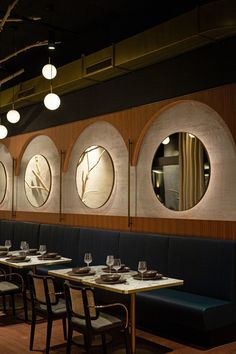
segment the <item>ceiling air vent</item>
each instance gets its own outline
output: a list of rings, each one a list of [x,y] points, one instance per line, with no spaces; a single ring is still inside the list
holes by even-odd
[[[17,96],[18,99],[25,98],[23,97],[29,96],[35,93],[35,87],[31,87],[20,91],[19,92]]]
[[[95,64],[89,66],[85,68],[85,74],[87,75],[92,74],[99,71],[112,67],[112,58],[109,58]]]

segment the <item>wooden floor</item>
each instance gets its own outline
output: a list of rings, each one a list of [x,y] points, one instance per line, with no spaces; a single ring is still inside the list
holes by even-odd
[[[29,351],[28,346],[29,342],[30,324],[25,323],[12,317],[9,313],[8,315],[0,315],[0,354],[19,354],[34,353]],[[208,350],[199,349],[170,340],[165,338],[152,335],[141,331],[137,331],[138,336],[149,340],[154,343],[156,343],[170,349],[172,354],[206,354],[210,353],[219,354],[236,354],[236,341]],[[55,321],[53,328],[50,354],[61,354],[66,353],[66,347],[63,335],[61,321]],[[45,343],[46,323],[38,323],[36,329],[34,348],[34,352],[38,354],[45,352]],[[75,354],[84,353],[83,349],[73,345],[71,354]],[[93,351],[95,353],[101,352],[95,347]]]

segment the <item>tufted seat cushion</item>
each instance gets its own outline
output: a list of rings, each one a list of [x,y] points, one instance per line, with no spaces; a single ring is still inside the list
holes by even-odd
[[[64,299],[59,299],[58,303],[56,305],[52,305],[52,313],[55,314],[62,314],[66,312],[66,307]],[[40,304],[39,306],[42,310],[46,311],[47,309],[46,305],[44,305]]]
[[[6,281],[1,281],[0,284],[0,294],[3,295],[5,294],[3,293],[8,293],[9,295],[9,292],[15,293],[16,291],[20,290],[19,286],[13,283]]]
[[[145,322],[151,318],[153,322],[163,321],[167,320],[173,323],[177,323],[195,328],[201,330],[212,330],[223,326],[233,322],[233,304],[229,301],[208,297],[173,289],[161,289],[156,291],[144,292],[137,295],[137,299],[138,315],[140,322]],[[155,307],[155,315],[153,318],[153,310]]]
[[[94,332],[97,332],[107,330],[112,328],[121,327],[122,322],[119,318],[107,313],[100,312],[98,319],[94,320],[91,321],[92,328]],[[86,321],[77,317],[72,317],[72,323],[75,325],[84,326],[84,328],[86,327],[85,322]]]

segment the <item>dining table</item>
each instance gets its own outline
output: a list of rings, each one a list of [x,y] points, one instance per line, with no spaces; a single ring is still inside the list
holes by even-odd
[[[121,279],[116,283],[115,281],[113,284],[101,281],[101,275],[104,274],[104,265],[100,265],[96,266],[91,266],[91,274],[77,274],[73,273],[73,268],[62,269],[56,270],[49,270],[49,274],[55,277],[58,277],[67,280],[81,283],[85,285],[113,292],[130,296],[130,301],[129,320],[130,324],[131,344],[131,354],[137,354],[136,345],[136,294],[141,292],[155,290],[163,288],[172,287],[183,285],[183,280],[171,278],[163,276],[157,277],[154,279],[144,279],[137,277],[138,272],[134,270],[130,270],[121,274]],[[143,353],[142,349],[140,353]]]
[[[26,260],[18,260],[10,257],[13,255],[18,255],[20,251],[14,251],[9,253],[9,255],[0,257],[0,264],[2,264],[8,266],[10,270],[10,272],[12,268],[23,269],[31,269],[35,274],[36,272],[37,266],[41,266],[44,265],[46,266],[70,263],[73,259],[60,256],[58,257],[45,257],[45,258],[37,254],[28,254],[25,259]]]
[[[9,252],[7,256],[0,256],[0,264],[5,265],[3,266],[8,266],[9,272],[9,273],[13,273],[13,269],[16,269],[21,270],[26,269],[31,270],[35,274],[37,270],[37,266],[41,266],[44,265],[46,266],[63,264],[70,263],[73,259],[60,256],[48,258],[46,256],[45,258],[38,254],[28,254],[25,259],[26,260],[19,260],[11,258],[11,256],[18,256],[20,251],[11,251],[13,252]],[[27,315],[30,316],[30,313]]]

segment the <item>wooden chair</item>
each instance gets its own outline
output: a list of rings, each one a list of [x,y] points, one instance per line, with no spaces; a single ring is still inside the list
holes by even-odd
[[[12,311],[14,317],[16,315],[15,306],[15,295],[22,294],[24,307],[25,318],[26,322],[28,320],[27,307],[26,291],[25,287],[25,283],[23,277],[18,273],[6,273],[5,269],[0,269],[0,296],[2,297],[3,309],[5,313],[6,311],[6,297],[9,296],[11,297]]]
[[[42,276],[34,274],[29,274],[29,282],[31,298],[32,308],[32,317],[30,339],[30,350],[33,350],[34,335],[35,331],[36,320],[37,316],[42,317],[47,320],[46,352],[48,354],[50,349],[50,344],[52,327],[53,321],[58,319],[62,319],[63,324],[64,338],[66,341],[66,320],[67,314],[65,302],[61,295],[64,293],[58,293],[55,291],[54,278],[49,276]]]
[[[80,287],[66,282],[64,285],[68,319],[68,329],[67,350],[67,354],[70,354],[71,350],[72,338],[73,330],[77,331],[83,334],[84,338],[84,344],[87,354],[91,354],[92,338],[96,335],[101,335],[103,349],[103,353],[106,354],[106,339],[105,334],[112,331],[117,330],[123,331],[125,339],[126,354],[130,354],[130,345],[128,327],[128,311],[125,305],[118,303],[103,305],[96,305],[94,292],[92,288]],[[99,310],[110,307],[120,307],[124,315],[123,318]]]

